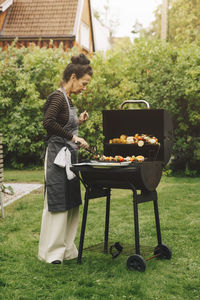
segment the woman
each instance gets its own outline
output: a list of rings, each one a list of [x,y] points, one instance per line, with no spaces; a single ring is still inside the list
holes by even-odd
[[[62,83],[60,88],[49,95],[44,107],[44,115],[43,124],[47,132],[48,140],[48,144],[45,157],[45,200],[41,228],[38,258],[49,263],[59,264],[64,260],[72,259],[78,256],[78,252],[74,242],[78,225],[78,210],[81,203],[80,183],[77,177],[71,178],[66,171],[68,166],[69,172],[69,164],[77,162],[77,144],[83,148],[88,148],[87,142],[82,138],[78,136],[78,125],[83,123],[88,120],[88,113],[85,111],[77,118],[76,110],[70,97],[73,94],[78,94],[85,90],[93,74],[89,59],[83,54],[71,57],[71,62],[64,71]],[[70,160],[66,161],[66,169],[55,164],[55,160],[62,151],[70,154]]]

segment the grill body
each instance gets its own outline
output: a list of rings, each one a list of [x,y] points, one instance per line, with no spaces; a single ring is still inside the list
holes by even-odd
[[[130,189],[133,184],[137,189],[141,190],[154,191],[158,185],[160,181],[162,174],[162,161],[149,161],[141,163],[132,163],[130,167],[116,167],[105,169],[98,169],[91,167],[83,167],[79,170],[81,170],[82,179],[85,184],[95,187],[120,188],[123,189]]]
[[[103,115],[104,152],[104,156],[111,156],[120,155],[124,157],[135,155],[142,155],[148,160],[141,163],[135,162],[128,167],[124,167],[120,168],[116,167],[104,169],[94,168],[92,166],[85,166],[77,167],[77,170],[81,171],[82,178],[85,184],[98,187],[123,188],[130,188],[130,185],[134,185],[136,189],[150,191],[154,191],[158,185],[161,179],[163,166],[167,164],[170,158],[172,149],[173,129],[171,118],[167,111],[162,109],[156,110],[147,109],[139,110],[132,109],[130,110],[104,110]],[[143,147],[133,144],[110,144],[109,140],[124,134],[128,136],[134,135],[136,133],[142,134],[143,133],[154,136],[159,139],[160,146],[156,145],[144,145]]]
[[[160,109],[155,110],[147,109],[139,110],[132,109],[128,110],[103,110],[103,133],[105,138],[104,141],[104,154],[107,156],[120,155],[124,156],[135,155],[142,155],[146,157],[151,161],[155,160],[162,161],[163,165],[167,164],[171,156],[172,147],[173,141],[173,127],[171,119],[169,114],[166,110]],[[136,133],[143,134],[148,134],[154,136],[159,139],[160,145],[160,149],[155,145],[144,145],[143,147],[139,147],[134,144],[109,144],[109,140],[115,137],[120,137],[120,135],[125,134],[128,136],[134,135]]]

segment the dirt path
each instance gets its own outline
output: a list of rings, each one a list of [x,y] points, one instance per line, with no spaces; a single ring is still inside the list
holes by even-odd
[[[5,183],[4,186],[9,187],[7,186],[11,186],[14,192],[14,194],[13,195],[5,193],[2,193],[2,197],[4,205],[4,207],[12,203],[23,196],[28,194],[37,189],[38,189],[44,185],[40,184],[24,183],[23,183]]]

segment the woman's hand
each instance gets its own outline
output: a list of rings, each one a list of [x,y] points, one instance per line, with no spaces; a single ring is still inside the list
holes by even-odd
[[[72,141],[76,144],[78,144],[81,148],[88,149],[89,147],[89,146],[86,141],[82,138],[78,137],[74,135],[72,139]]]
[[[80,114],[79,119],[79,124],[82,124],[88,120],[89,116],[86,110]]]

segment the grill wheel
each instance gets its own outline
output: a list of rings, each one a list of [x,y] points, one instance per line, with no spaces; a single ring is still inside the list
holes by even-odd
[[[137,254],[133,254],[135,255],[130,256],[127,261],[127,268],[132,271],[133,270],[138,270],[136,271],[144,272],[146,268],[146,263],[142,256],[141,256]]]
[[[159,245],[157,245],[154,250],[154,256],[155,254],[158,258],[165,259],[171,259],[172,255],[172,253],[170,249],[167,245],[163,244]]]

